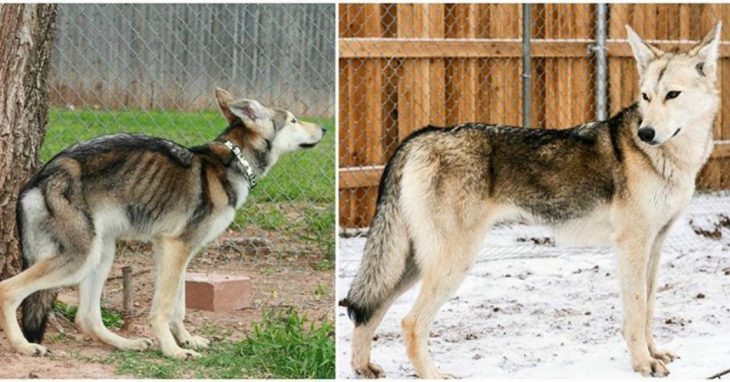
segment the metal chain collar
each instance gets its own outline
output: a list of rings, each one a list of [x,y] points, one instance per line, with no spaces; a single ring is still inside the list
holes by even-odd
[[[241,149],[230,141],[226,140],[224,144],[227,148],[231,150],[238,160],[245,172],[246,177],[249,183],[250,189],[253,189],[256,185],[256,177],[250,164],[244,157]]]

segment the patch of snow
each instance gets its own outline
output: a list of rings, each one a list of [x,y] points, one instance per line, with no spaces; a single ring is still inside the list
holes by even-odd
[[[436,362],[443,370],[465,378],[479,377],[637,379],[643,378],[632,370],[626,346],[620,333],[622,317],[614,257],[608,247],[559,247],[543,239],[553,237],[547,228],[521,225],[505,225],[493,228],[487,236],[476,262],[456,294],[439,312],[432,327],[429,348]],[[725,274],[730,265],[730,228],[717,223],[730,215],[730,193],[698,195],[670,233],[662,257],[653,327],[655,339],[660,349],[672,350],[682,358],[668,365],[671,378],[705,378],[730,367],[730,275]],[[395,301],[376,334],[371,361],[382,366],[389,378],[414,378],[415,374],[405,352],[400,323],[415,301],[419,289],[418,285]],[[345,297],[359,264],[365,241],[364,237],[339,240],[337,288],[339,300]],[[350,341],[353,327],[344,308],[337,308],[337,370],[340,378],[355,378],[350,365]],[[713,230],[717,225],[720,233],[719,237],[703,235],[696,230]]]

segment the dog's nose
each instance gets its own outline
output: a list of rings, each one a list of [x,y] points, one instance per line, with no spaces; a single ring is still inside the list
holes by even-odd
[[[322,133],[322,135],[326,135],[325,134],[327,131],[328,130],[324,127],[322,127],[320,126]]]
[[[638,135],[640,139],[644,142],[651,143],[653,140],[655,136],[655,130],[650,126],[646,127],[643,127],[638,130]]]

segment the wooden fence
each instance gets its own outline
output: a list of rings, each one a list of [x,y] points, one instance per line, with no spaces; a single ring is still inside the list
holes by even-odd
[[[402,139],[412,131],[428,124],[445,125],[474,121],[520,125],[522,113],[522,10],[520,4],[341,4],[339,20],[339,122],[340,130],[339,153],[340,227],[366,227],[374,212],[378,181],[384,164]],[[595,115],[595,62],[590,50],[595,38],[595,4],[534,4],[531,9],[532,59],[531,121],[536,127],[562,128],[592,120]],[[637,75],[630,48],[626,42],[624,24],[630,24],[644,39],[655,40],[660,47],[689,46],[708,32],[717,20],[724,20],[723,40],[730,40],[730,5],[678,4],[610,4],[608,25],[608,110],[613,113],[634,102],[637,96]],[[712,159],[700,176],[700,187],[706,189],[730,189],[730,97],[724,97],[715,130],[716,146]],[[730,81],[722,81],[723,73],[730,76],[730,45],[721,45],[720,82],[721,92],[730,95]]]

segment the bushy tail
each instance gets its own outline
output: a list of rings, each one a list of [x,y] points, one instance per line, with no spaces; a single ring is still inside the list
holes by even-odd
[[[36,292],[27,297],[22,304],[22,330],[24,335],[29,342],[40,344],[43,338],[45,331],[49,314],[53,304],[57,296],[57,289],[49,289]]]
[[[402,169],[401,156],[396,154],[387,165],[381,178],[376,212],[370,226],[361,264],[346,298],[340,304],[347,306],[349,318],[357,325],[365,325],[379,308],[398,291],[399,285],[419,272],[412,258],[411,243],[399,204],[400,182]]]
[[[53,289],[51,290],[42,290],[34,293],[27,297],[21,304],[22,316],[22,331],[27,340],[31,342],[40,344],[43,338],[48,318],[52,305],[56,298],[57,290]],[[22,193],[16,206],[16,224],[18,231],[23,270],[27,269],[33,264],[33,260],[28,257],[23,230],[23,211],[21,203],[22,197]]]

